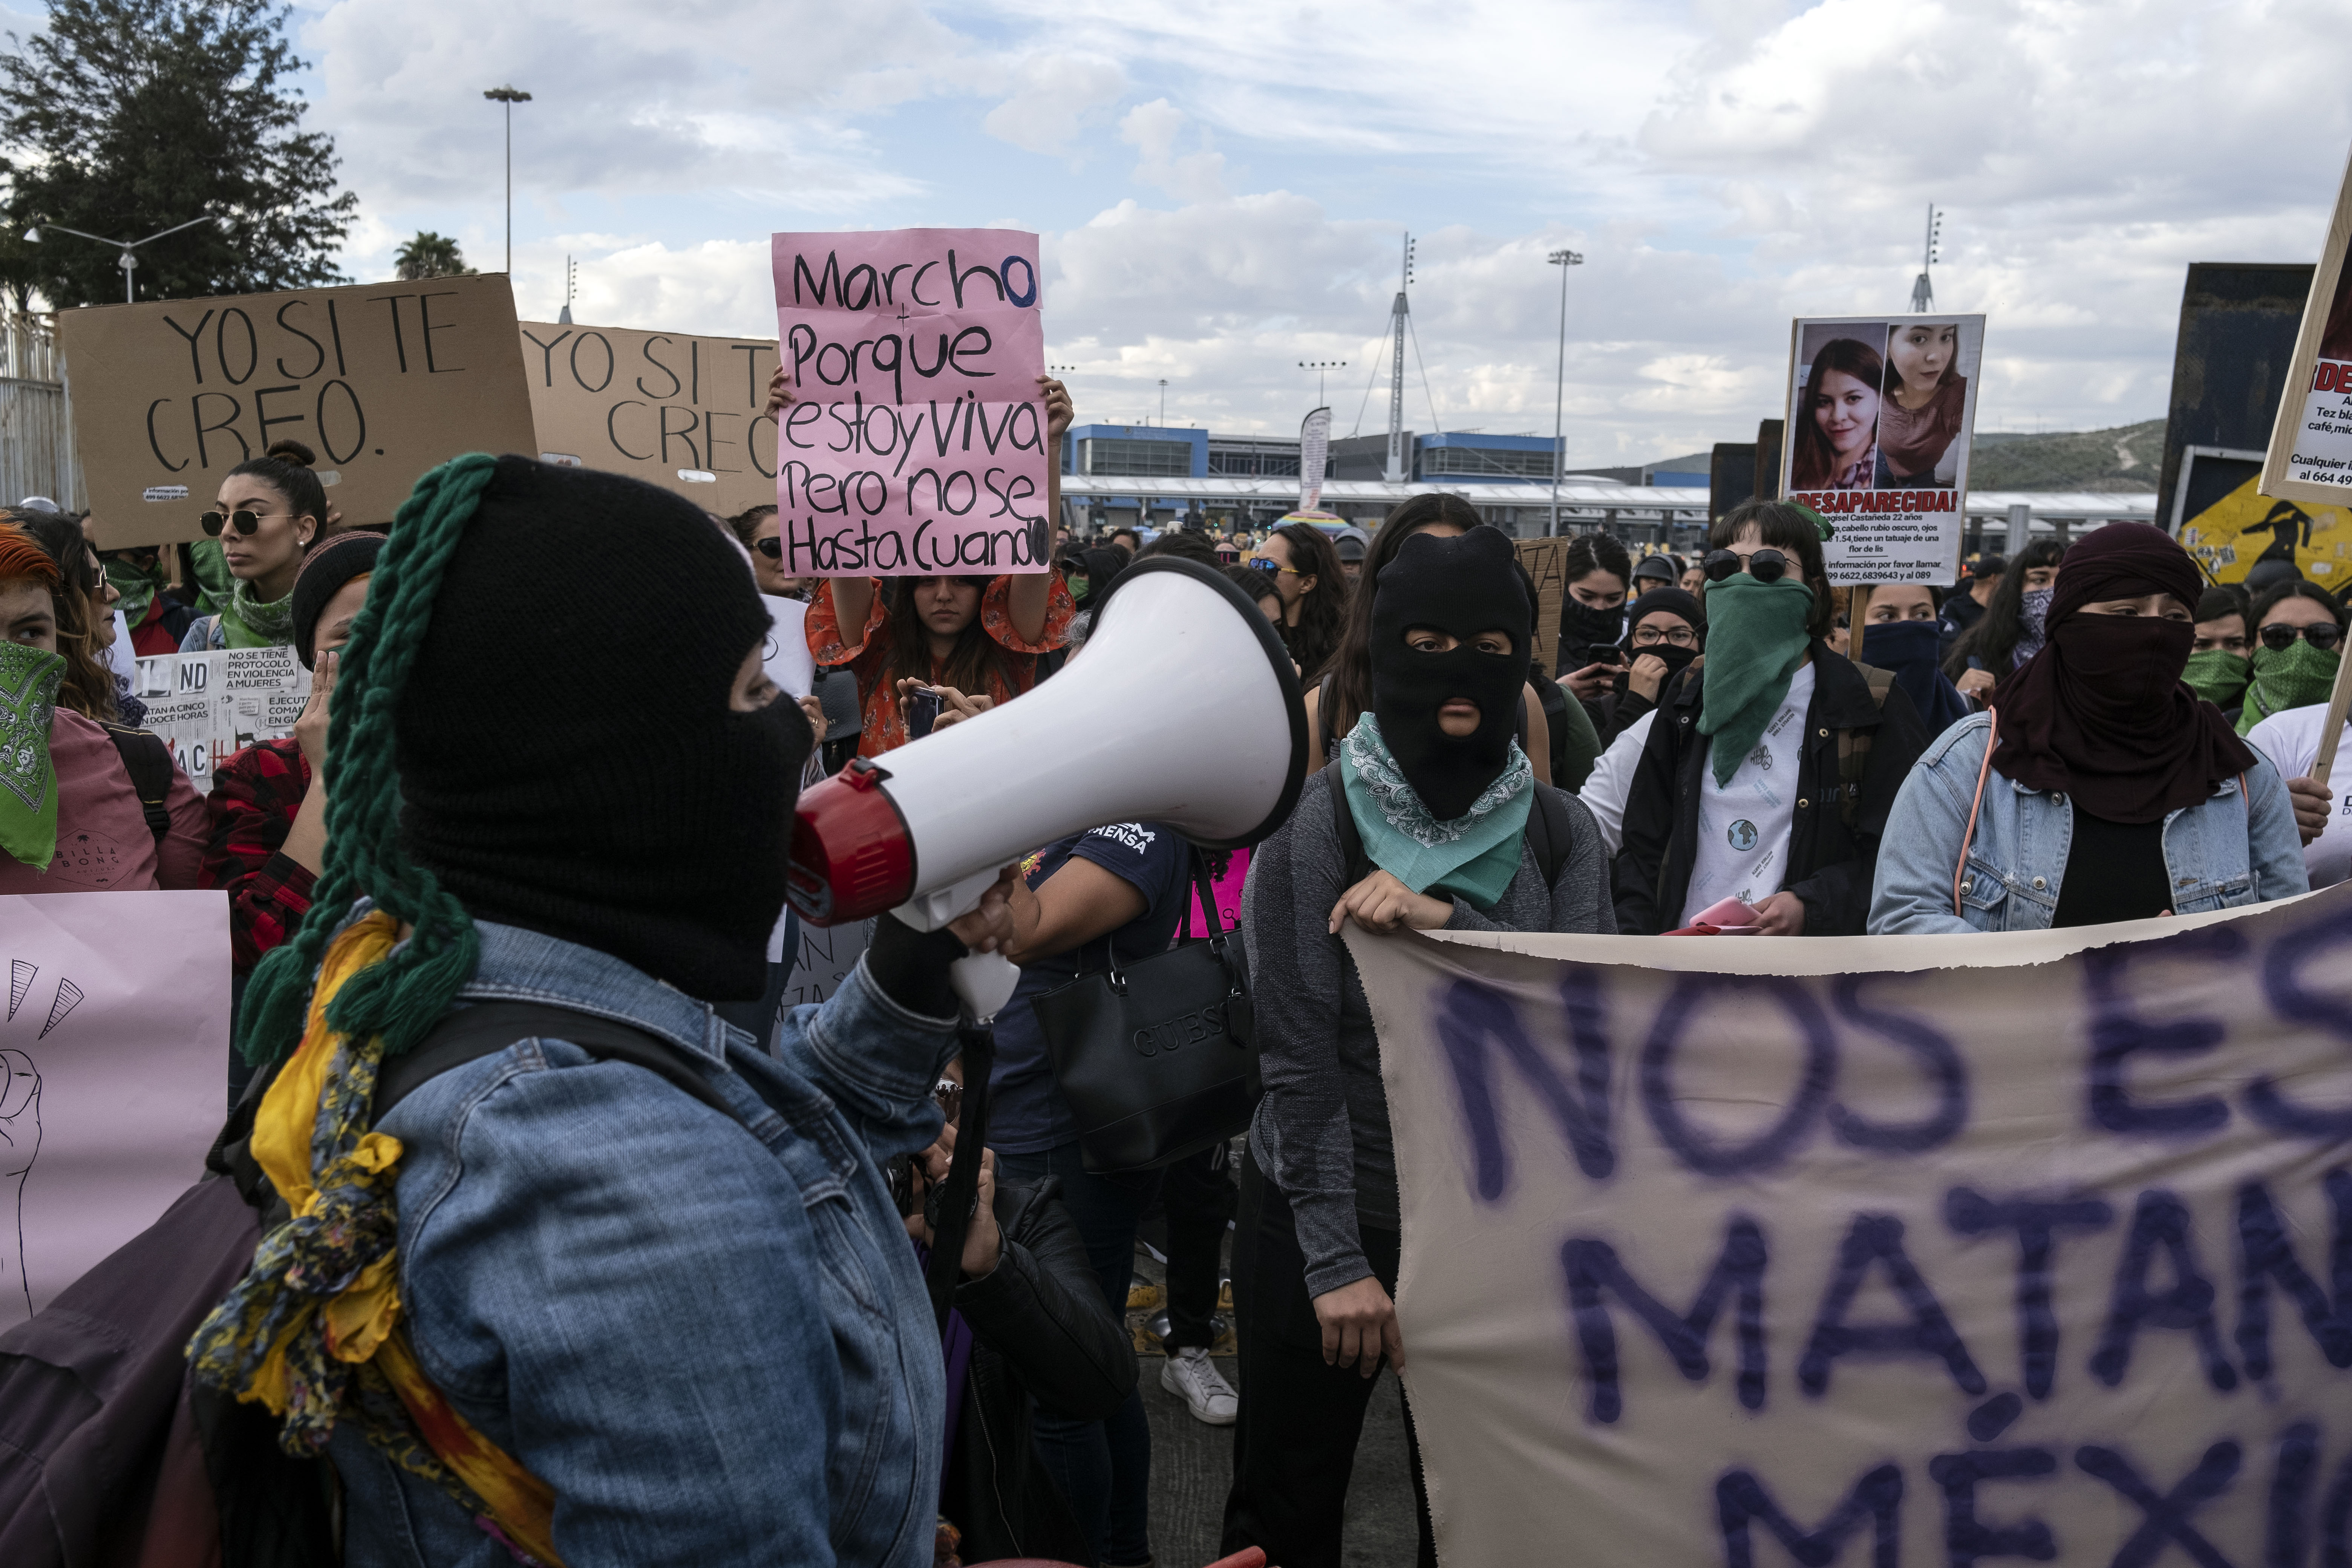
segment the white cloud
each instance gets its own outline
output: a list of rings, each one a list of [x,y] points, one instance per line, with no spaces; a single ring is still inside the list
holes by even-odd
[[[1012,94],[986,115],[982,127],[991,135],[1029,152],[1051,154],[1066,151],[1088,121],[1119,97],[1126,84],[1118,64],[1098,55],[1047,54],[1022,61],[1013,73],[1017,85]]]
[[[1133,171],[1133,178],[1184,201],[1215,201],[1226,196],[1223,156],[1205,144],[1198,151],[1181,154],[1175,150],[1191,123],[1188,116],[1164,97],[1133,109],[1120,122],[1120,139],[1140,150],[1142,160]]]

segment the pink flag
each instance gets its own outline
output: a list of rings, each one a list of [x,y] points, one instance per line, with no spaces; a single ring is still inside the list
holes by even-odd
[[[778,234],[772,239],[781,359],[794,401],[778,418],[778,514],[786,571],[801,575],[994,574],[1045,571],[1050,558],[1047,469],[1052,459],[1039,385],[1044,353],[1035,235],[1006,229],[909,229],[835,234]]]

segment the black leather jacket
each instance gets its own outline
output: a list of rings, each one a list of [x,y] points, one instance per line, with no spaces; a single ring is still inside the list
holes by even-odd
[[[974,1342],[940,1500],[940,1512],[963,1532],[960,1556],[968,1563],[1015,1556],[1085,1562],[1086,1544],[1067,1504],[1035,1455],[1031,1440],[1030,1399],[1068,1419],[1101,1419],[1114,1413],[1137,1385],[1137,1363],[1125,1324],[1108,1310],[1082,1240],[1059,1199],[1059,1181],[1050,1177],[1040,1183],[998,1182],[993,1208],[1003,1240],[999,1264],[988,1276],[959,1285],[953,1305],[973,1330]]]

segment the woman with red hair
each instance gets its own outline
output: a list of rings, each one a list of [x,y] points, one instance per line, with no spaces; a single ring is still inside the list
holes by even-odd
[[[68,589],[53,559],[19,527],[0,522],[0,894],[204,887],[201,863],[207,831],[205,805],[158,740],[143,731],[114,731],[57,703],[68,662],[58,648],[60,612]]]

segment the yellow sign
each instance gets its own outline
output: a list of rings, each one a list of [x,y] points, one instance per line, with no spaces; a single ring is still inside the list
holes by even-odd
[[[2258,493],[2259,476],[2249,479],[2181,525],[2179,542],[2205,564],[2217,583],[2241,583],[2258,561],[2264,559],[2292,560],[2305,577],[2334,591],[2352,581],[2352,509],[2278,500]]]

